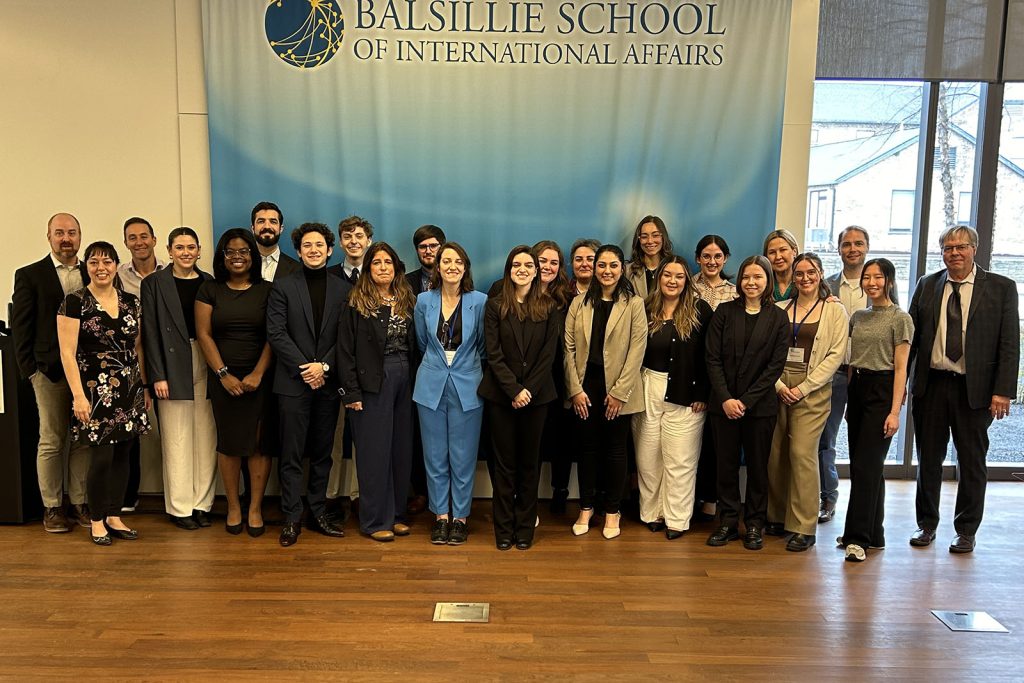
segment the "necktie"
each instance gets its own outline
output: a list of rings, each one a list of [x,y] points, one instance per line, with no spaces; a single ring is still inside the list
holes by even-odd
[[[359,275],[359,271],[358,267],[354,267],[351,272],[350,278],[350,282],[354,284],[357,280]]]
[[[961,300],[959,291],[962,283],[950,282],[952,291],[947,301],[946,316],[946,337],[945,354],[950,361],[957,362],[963,356],[963,343],[962,334],[963,330]]]

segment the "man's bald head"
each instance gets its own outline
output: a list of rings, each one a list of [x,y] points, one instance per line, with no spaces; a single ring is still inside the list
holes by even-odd
[[[57,259],[69,266],[77,261],[77,254],[81,245],[81,230],[79,222],[76,217],[68,213],[57,213],[50,218],[47,224],[47,237],[53,253]]]

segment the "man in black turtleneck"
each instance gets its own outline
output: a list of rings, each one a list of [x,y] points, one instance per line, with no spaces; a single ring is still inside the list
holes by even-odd
[[[306,494],[312,518],[310,527],[328,536],[344,537],[344,530],[328,518],[325,506],[335,429],[340,407],[336,374],[331,366],[335,353],[339,311],[351,288],[349,283],[328,272],[326,267],[334,242],[333,232],[321,223],[306,223],[293,230],[292,240],[303,266],[301,271],[275,281],[267,309],[268,338],[277,360],[273,388],[278,397],[280,412],[281,449],[279,474],[285,523],[279,539],[282,546],[293,546],[301,532],[303,458],[308,456],[310,463]]]

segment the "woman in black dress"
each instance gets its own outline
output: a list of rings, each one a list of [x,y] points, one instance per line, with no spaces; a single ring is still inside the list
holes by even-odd
[[[66,296],[58,311],[57,324],[61,360],[73,399],[72,438],[90,447],[90,464],[87,479],[87,492],[91,513],[91,538],[96,545],[110,546],[113,538],[135,540],[138,533],[124,524],[119,515],[128,479],[128,461],[132,441],[150,428],[139,360],[140,344],[140,303],[138,298],[114,287],[119,259],[113,245],[97,241],[86,248],[84,258],[90,280],[89,285]]]
[[[239,494],[239,479],[242,458],[246,458],[251,484],[248,518],[248,534],[254,537],[263,534],[262,501],[269,474],[271,458],[259,451],[260,422],[271,381],[263,378],[271,362],[271,351],[266,335],[266,308],[271,286],[262,277],[256,242],[250,231],[236,228],[227,231],[218,242],[213,264],[214,280],[204,282],[198,292],[195,305],[196,333],[208,366],[208,391],[216,422],[218,463],[228,504],[226,532],[236,535],[242,532],[243,523]]]

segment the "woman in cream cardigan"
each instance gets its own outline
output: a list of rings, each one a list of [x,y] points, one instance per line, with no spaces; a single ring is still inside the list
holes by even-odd
[[[793,269],[795,298],[776,303],[786,313],[789,324],[789,349],[783,374],[775,385],[780,404],[769,463],[769,497],[767,534],[774,535],[790,535],[785,549],[796,552],[804,551],[814,545],[819,501],[818,492],[819,485],[817,445],[830,411],[831,401],[831,379],[845,358],[849,326],[845,308],[838,302],[829,302],[830,291],[825,283],[821,260],[814,253],[802,253],[795,258]]]

